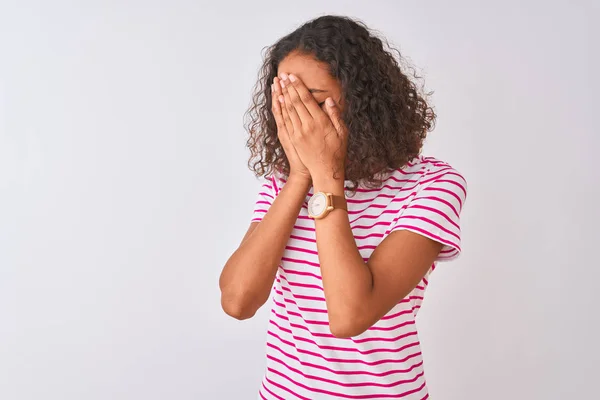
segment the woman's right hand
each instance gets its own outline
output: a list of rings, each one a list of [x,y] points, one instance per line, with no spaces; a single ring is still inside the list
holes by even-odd
[[[271,84],[272,98],[272,111],[274,115],[278,131],[278,137],[290,165],[290,178],[295,177],[310,181],[311,179],[311,175],[300,159],[290,139],[288,128],[293,129],[291,121],[287,115],[287,109],[281,105],[283,105],[279,98],[283,95],[279,78],[275,77],[272,86]],[[289,120],[289,124],[285,122]]]

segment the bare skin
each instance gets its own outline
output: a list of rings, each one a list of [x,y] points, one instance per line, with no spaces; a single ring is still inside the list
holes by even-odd
[[[290,163],[290,177],[262,221],[251,225],[242,243],[226,264],[220,279],[223,309],[229,314],[238,319],[250,318],[268,298],[278,266],[303,202],[311,185],[315,192],[322,191],[344,196],[343,166],[348,132],[340,117],[343,107],[340,84],[328,74],[326,66],[305,55],[294,52],[281,62],[274,84],[275,91],[272,109],[278,124],[278,134]],[[361,334],[385,315],[421,281],[441,250],[442,244],[415,233],[407,231],[394,231],[373,252],[368,262],[364,262],[357,248],[346,212],[337,208],[324,219],[315,220],[317,247],[331,333],[338,337],[351,337]],[[320,89],[325,92],[314,92],[309,89]],[[334,179],[334,171],[339,172]]]

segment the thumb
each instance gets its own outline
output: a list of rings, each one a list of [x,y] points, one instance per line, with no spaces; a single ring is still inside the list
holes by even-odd
[[[338,134],[342,134],[344,130],[344,126],[339,108],[335,102],[331,97],[328,97],[325,102],[326,106],[326,112]]]

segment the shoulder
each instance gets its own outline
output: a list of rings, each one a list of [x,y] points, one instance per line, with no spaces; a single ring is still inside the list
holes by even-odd
[[[467,188],[467,181],[461,172],[448,163],[434,157],[421,156],[408,163],[404,168],[394,170],[390,179],[399,180],[401,177],[414,183],[417,189],[422,189],[434,185],[440,185],[444,186],[449,185],[462,193],[462,196],[466,196]]]

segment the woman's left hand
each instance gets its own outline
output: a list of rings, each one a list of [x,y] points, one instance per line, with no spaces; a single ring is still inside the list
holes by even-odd
[[[303,82],[296,75],[290,75],[282,81],[283,97],[279,99],[286,111],[283,116],[292,142],[302,162],[310,172],[313,182],[321,178],[330,178],[337,172],[336,178],[344,181],[344,170],[347,146],[347,129],[342,120],[340,109],[330,96],[326,99],[323,111]]]

